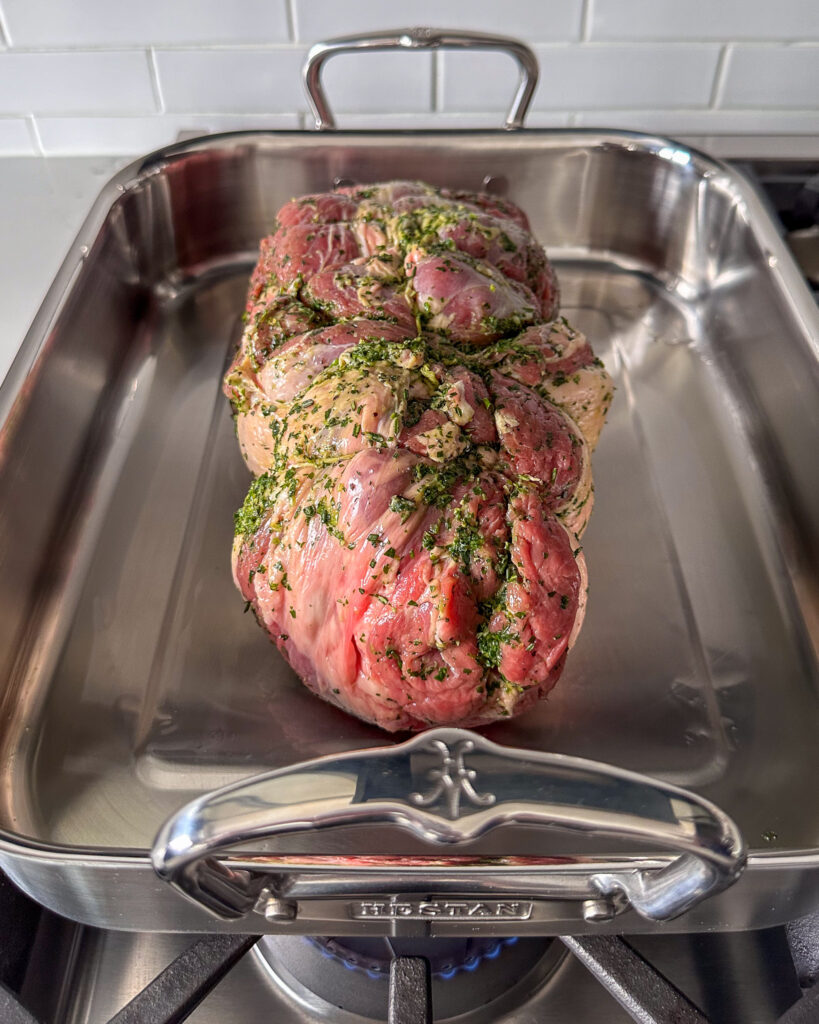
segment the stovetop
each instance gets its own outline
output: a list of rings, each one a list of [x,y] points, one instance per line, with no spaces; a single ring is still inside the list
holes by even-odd
[[[757,160],[753,161],[736,161],[736,165],[761,188],[774,222],[779,226],[785,242],[793,255],[815,297],[819,302],[819,167],[816,162],[785,160]]]
[[[156,1024],[187,1019],[197,1024],[248,1024],[271,1020],[283,1024],[321,1020],[350,1024],[373,1019],[416,1024],[433,1018],[471,1024],[490,1022],[558,1024],[625,1024],[629,1021],[731,1024],[806,1024],[819,1019],[819,914],[780,928],[745,933],[568,939],[557,938],[438,940],[438,945],[381,940],[363,944],[341,938],[206,936],[104,932],[65,921],[33,904],[0,876],[0,1024]],[[736,161],[760,185],[815,295],[819,297],[819,166],[799,160]]]
[[[419,982],[403,992],[404,1006],[391,1016],[388,1009],[389,977],[372,977],[326,958],[312,939],[300,936],[265,938],[255,945],[243,937],[106,932],[72,925],[45,913],[30,959],[20,998],[38,1021],[71,1024],[156,1024],[187,1019],[194,1024],[255,1024],[269,1020],[284,1024],[322,1020],[348,1024],[377,1020],[408,1024],[428,1019],[416,1015],[422,996]],[[647,936],[629,940],[585,939],[586,953],[604,964],[608,983],[617,982],[617,953],[638,954],[626,967],[625,979],[644,1022],[687,1024],[773,1024],[801,995],[783,928],[735,934]],[[558,939],[521,940],[501,943],[496,956],[444,978],[438,970],[431,985],[434,1020],[458,1020],[460,1024],[534,1024],[625,1024],[634,1019]],[[304,984],[318,961],[325,998],[318,997]],[[224,976],[187,1018],[185,1014],[211,979]],[[676,1008],[660,987],[665,977],[682,996]],[[16,1017],[0,1003],[3,1024],[31,1023],[31,1017]],[[651,963],[662,977],[638,978],[639,964]],[[160,974],[153,991],[140,992]]]

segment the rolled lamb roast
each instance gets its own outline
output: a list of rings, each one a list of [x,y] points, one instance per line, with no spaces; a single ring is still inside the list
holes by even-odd
[[[295,198],[279,211],[275,233],[264,239],[251,283],[243,339],[225,380],[243,456],[256,477],[236,518],[233,567],[236,584],[261,625],[311,691],[351,713],[391,731],[443,725],[475,726],[522,713],[555,686],[583,620],[587,585],[579,539],[592,509],[591,456],[612,397],[611,379],[583,336],[559,316],[556,275],[520,209],[499,197],[400,181]]]

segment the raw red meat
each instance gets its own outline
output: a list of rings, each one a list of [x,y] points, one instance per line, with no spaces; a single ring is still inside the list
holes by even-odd
[[[378,319],[408,327],[414,336],[416,323],[414,310],[406,294],[406,278],[400,257],[381,254],[368,258],[362,258],[345,265],[331,267],[316,274],[306,283],[304,291],[308,302],[334,319],[346,320],[356,317]]]
[[[548,319],[558,311],[557,283],[542,248],[534,240],[528,230],[515,221],[494,216],[475,205],[427,196],[407,196],[393,203],[393,217],[386,219],[388,231],[396,247],[413,245],[422,247],[437,246],[456,250],[493,266],[509,279],[526,284],[537,297],[542,317]]]
[[[583,337],[555,316],[559,291],[550,263],[529,232],[525,213],[503,199],[409,182],[393,182],[294,199],[281,209],[276,232],[264,241],[251,283],[245,333],[225,381],[244,457],[257,477],[236,517],[233,575],[259,621],[305,683],[322,698],[391,731],[445,724],[474,726],[522,712],[554,687],[583,619],[587,576],[578,538],[591,511],[591,453],[611,397],[611,382]]]
[[[520,330],[542,318],[538,300],[526,285],[506,277],[489,263],[459,253],[411,248],[406,257],[407,276],[409,280],[408,291],[422,321],[428,328],[441,333],[453,342],[479,346]]]
[[[352,224],[344,222],[340,223],[280,226],[275,233],[262,241],[260,258],[251,280],[251,295],[254,300],[273,283],[277,290],[286,291],[297,288],[326,266],[335,266],[359,257],[363,253],[360,240]]]

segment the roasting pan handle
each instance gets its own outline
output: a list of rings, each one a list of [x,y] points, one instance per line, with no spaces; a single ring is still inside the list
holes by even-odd
[[[742,872],[746,857],[743,840],[735,824],[716,806],[689,791],[607,765],[569,756],[502,747],[468,730],[445,728],[424,733],[404,743],[316,759],[236,783],[191,802],[166,822],[157,837],[150,857],[159,876],[222,919],[238,919],[253,910],[270,876],[262,868],[232,867],[218,859],[240,844],[342,825],[393,824],[435,846],[468,843],[500,825],[515,823],[633,841],[642,856],[645,844],[680,855],[660,868],[630,857],[622,869],[596,870],[593,862],[573,875],[571,898],[607,902],[623,910],[627,905],[652,922],[670,919],[733,883]],[[399,867],[393,868],[400,892],[408,880]]]
[[[417,27],[384,31],[364,36],[355,35],[336,38],[318,43],[311,48],[302,72],[305,88],[318,130],[334,129],[336,125],[321,82],[321,73],[326,60],[339,53],[401,49],[463,49],[500,50],[510,55],[517,63],[520,74],[519,83],[503,127],[509,130],[522,128],[539,78],[538,60],[531,48],[514,38],[474,32]]]

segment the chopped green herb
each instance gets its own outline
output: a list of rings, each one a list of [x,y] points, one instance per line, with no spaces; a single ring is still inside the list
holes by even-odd
[[[416,504],[412,499],[399,495],[394,495],[391,499],[389,505],[390,510],[399,515],[400,515],[402,523],[405,523],[410,516],[416,509]]]

